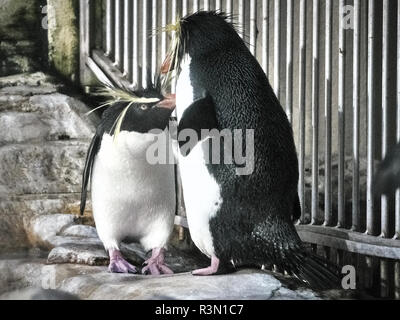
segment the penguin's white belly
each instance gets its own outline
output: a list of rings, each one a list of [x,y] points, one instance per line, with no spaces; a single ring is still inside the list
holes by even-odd
[[[119,245],[122,240],[127,238],[141,242],[146,250],[165,246],[172,231],[175,212],[175,182],[173,165],[150,165],[146,158],[146,149],[154,140],[154,135],[131,132],[121,132],[115,143],[113,137],[105,134],[94,164],[92,178],[92,203],[94,217],[99,236],[107,250],[112,249],[119,249]]]
[[[216,215],[222,203],[219,186],[206,167],[204,152],[202,146],[203,142],[199,142],[187,157],[179,156],[179,165],[183,187],[183,191],[189,228],[192,239],[198,248],[209,257],[215,254],[212,235],[210,231],[210,219]],[[176,93],[177,101],[177,109],[178,121],[180,120],[184,112],[194,101],[193,87],[191,86],[190,75],[190,59],[186,59],[182,66],[181,72],[178,80]]]

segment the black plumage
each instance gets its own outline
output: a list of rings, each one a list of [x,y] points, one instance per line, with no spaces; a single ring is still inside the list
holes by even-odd
[[[179,65],[185,54],[189,54],[191,58],[190,77],[197,102],[188,108],[190,114],[203,114],[197,118],[181,117],[180,129],[192,126],[197,130],[199,126],[209,128],[214,122],[206,119],[205,114],[215,118],[214,128],[221,130],[226,129],[255,129],[255,139],[254,172],[250,175],[239,176],[235,173],[238,165],[208,164],[208,170],[220,186],[223,203],[218,212],[210,221],[210,228],[217,257],[224,263],[234,262],[235,266],[273,264],[313,286],[317,288],[335,287],[339,285],[338,270],[334,267],[326,268],[327,262],[306,250],[296,231],[292,220],[298,218],[301,210],[297,191],[298,183],[298,160],[291,126],[261,67],[223,13],[211,12],[199,12],[181,19],[179,27],[179,39],[174,57]]]

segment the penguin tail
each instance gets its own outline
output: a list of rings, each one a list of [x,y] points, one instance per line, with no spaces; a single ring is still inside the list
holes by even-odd
[[[87,156],[83,173],[82,180],[81,198],[80,207],[80,215],[83,215],[85,210],[87,197],[87,191],[88,185],[91,175],[95,157],[99,149],[101,141],[100,135],[96,132],[96,134],[92,140],[88,150]]]
[[[341,275],[339,266],[315,254],[304,249],[300,254],[295,254],[293,263],[295,266],[292,270],[292,275],[302,282],[306,284],[314,290],[324,290],[341,289]]]

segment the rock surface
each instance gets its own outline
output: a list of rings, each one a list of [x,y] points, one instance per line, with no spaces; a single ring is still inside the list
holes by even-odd
[[[35,243],[35,232],[31,233],[30,225],[32,217],[56,212],[71,213],[77,213],[79,209],[81,178],[87,151],[98,120],[95,116],[84,116],[89,110],[81,101],[58,92],[64,87],[47,74],[39,72],[31,74],[23,74],[0,78],[0,125],[3,133],[0,139],[0,250],[9,251],[19,247],[29,247],[31,239]]]

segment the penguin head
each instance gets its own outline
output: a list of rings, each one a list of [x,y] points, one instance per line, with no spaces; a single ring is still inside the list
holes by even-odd
[[[200,11],[178,20],[175,24],[167,26],[164,31],[169,32],[175,32],[170,51],[166,59],[161,68],[163,74],[178,68],[185,54],[189,54],[192,57],[208,55],[212,55],[219,50],[223,51],[230,47],[234,46],[243,45],[243,41],[238,34],[233,24],[228,20],[231,17],[222,12],[212,11]]]
[[[163,95],[159,84],[156,85],[150,84],[144,89],[141,88],[133,90],[125,88],[107,88],[108,95],[109,99],[107,103],[108,107],[103,114],[104,129],[108,132],[116,137],[121,131],[135,132],[140,133],[147,133],[155,129],[163,130],[167,128],[172,113],[175,107],[175,95]]]

